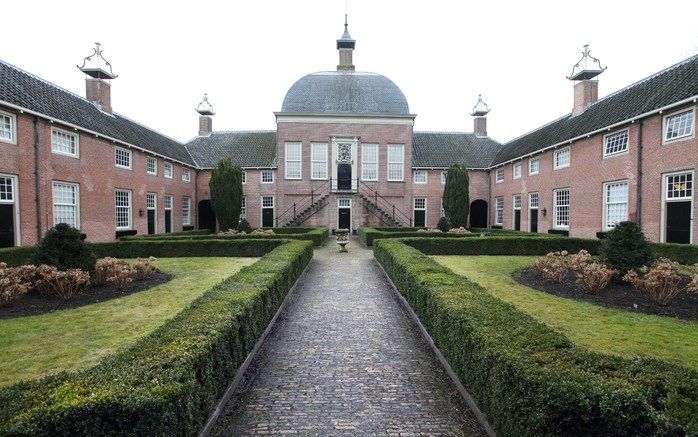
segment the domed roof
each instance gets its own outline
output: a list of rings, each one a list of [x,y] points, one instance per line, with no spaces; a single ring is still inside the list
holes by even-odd
[[[409,108],[405,96],[396,84],[384,76],[374,73],[341,70],[337,71],[318,72],[306,75],[297,81],[289,90],[284,99],[281,112],[298,113],[357,114],[396,115],[409,115]]]

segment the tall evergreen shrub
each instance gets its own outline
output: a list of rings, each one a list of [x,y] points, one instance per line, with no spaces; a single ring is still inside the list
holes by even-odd
[[[87,272],[93,272],[95,267],[96,257],[91,249],[84,240],[80,231],[64,223],[59,223],[53,228],[49,230],[39,244],[32,258],[32,263],[37,265],[44,264],[53,266],[60,270],[65,270],[77,268]]]
[[[469,212],[469,183],[468,172],[464,165],[454,164],[448,169],[445,187],[443,197],[443,206],[452,227],[467,227],[467,220]]]
[[[209,183],[212,204],[220,230],[224,231],[237,228],[239,221],[241,209],[242,191],[242,169],[238,166],[234,166],[228,158],[222,160],[218,163],[217,167],[213,169],[211,179]]]
[[[615,228],[607,233],[606,238],[601,241],[600,254],[603,260],[613,268],[618,270],[621,277],[628,271],[638,269],[652,261],[653,255],[650,244],[643,233],[640,227],[635,222],[625,221],[616,224]]]

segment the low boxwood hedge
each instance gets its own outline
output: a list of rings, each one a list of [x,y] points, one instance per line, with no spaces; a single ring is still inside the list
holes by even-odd
[[[402,241],[426,254],[433,255],[544,255],[550,252],[565,250],[575,253],[583,249],[588,251],[593,255],[597,255],[600,245],[600,240],[576,238],[552,238],[548,236],[531,236],[523,238],[519,236],[493,236],[472,239],[454,238],[407,238]]]
[[[685,265],[692,265],[698,263],[698,246],[691,244],[659,243],[650,243],[655,256],[660,257],[664,257],[675,261]]]
[[[414,310],[466,388],[475,399],[499,436],[660,436],[694,435],[698,430],[698,372],[658,360],[641,358],[630,360],[593,353],[572,344],[566,337],[488,293],[480,286],[451,272],[413,247],[400,241],[383,239],[374,244],[375,256]],[[486,240],[453,239],[454,244],[482,245]],[[503,237],[495,243],[501,247],[512,240]],[[517,239],[527,245],[533,244],[534,239]],[[549,245],[559,240],[545,238]],[[420,239],[432,245],[434,239]],[[420,246],[414,241],[407,241],[412,246]]]
[[[145,236],[125,237],[120,241],[144,241],[142,240],[155,241],[188,240],[193,240],[204,239],[208,240],[215,239],[234,240],[257,239],[276,239],[305,240],[312,241],[315,246],[321,246],[327,238],[329,234],[328,228],[319,227],[317,228],[268,228],[274,231],[275,235],[253,234],[172,234],[161,234]]]
[[[411,237],[432,238],[463,238],[480,237],[480,232],[488,232],[493,236],[499,236],[536,237],[558,237],[554,235],[534,233],[518,231],[495,229],[485,229],[475,228],[469,229],[471,233],[464,234],[436,232],[425,232],[425,228],[389,227],[363,227],[358,230],[358,237],[368,246],[372,246],[375,240],[387,238],[407,238]]]
[[[312,243],[303,241],[277,242],[264,242],[279,245],[254,264],[242,269],[205,293],[187,308],[165,324],[124,351],[111,356],[95,367],[81,372],[61,374],[0,389],[0,435],[61,435],[66,436],[89,435],[196,435],[206,420],[215,403],[222,394],[268,324],[287,293],[313,256]],[[248,242],[208,241],[207,244],[238,245]],[[122,248],[136,243],[120,242]]]

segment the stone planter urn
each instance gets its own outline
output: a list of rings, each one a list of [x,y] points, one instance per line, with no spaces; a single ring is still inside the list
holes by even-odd
[[[340,247],[340,252],[349,252],[346,248],[346,246],[349,242],[348,238],[349,230],[347,229],[338,229],[337,231],[336,229],[337,239],[337,243]]]

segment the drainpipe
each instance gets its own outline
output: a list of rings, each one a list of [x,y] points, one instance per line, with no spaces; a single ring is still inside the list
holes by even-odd
[[[198,179],[199,169],[194,169],[194,181],[193,202],[191,209],[196,211],[195,218],[194,229],[199,229],[198,204],[198,196],[197,198],[198,190]]]
[[[42,236],[41,214],[40,191],[41,186],[40,179],[40,159],[39,154],[40,150],[39,133],[39,117],[35,115],[33,124],[34,128],[34,166],[35,188],[36,225],[37,235],[37,243],[41,240]]]
[[[637,174],[637,178],[636,209],[636,221],[641,230],[642,228],[642,219],[641,215],[642,209],[642,180],[643,176],[642,161],[642,157],[643,145],[642,141],[643,121],[639,119],[638,126],[638,151]]]
[[[491,175],[491,171],[488,169],[486,171],[488,178],[488,198],[487,219],[487,229],[489,230],[491,229],[490,214],[490,210],[492,203],[491,201],[492,197]]]

